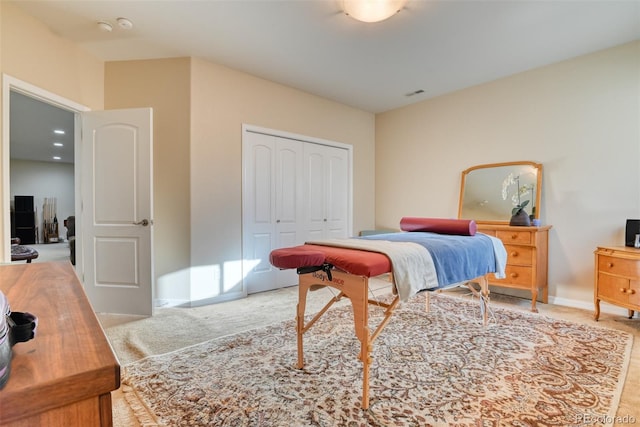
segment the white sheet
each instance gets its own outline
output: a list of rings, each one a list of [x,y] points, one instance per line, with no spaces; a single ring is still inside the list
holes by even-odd
[[[506,270],[507,257],[507,253],[505,248],[501,240],[495,237],[487,235],[491,240],[493,246],[494,254],[496,261],[496,271],[494,274],[497,279],[502,279],[506,277],[505,268]]]
[[[305,243],[309,244],[331,246],[364,250],[382,253],[390,258],[393,268],[393,276],[397,291],[401,301],[406,301],[420,291],[438,287],[438,282],[434,264],[430,253],[424,246],[411,242],[393,242],[381,240],[337,239],[324,239],[326,240],[310,241]]]

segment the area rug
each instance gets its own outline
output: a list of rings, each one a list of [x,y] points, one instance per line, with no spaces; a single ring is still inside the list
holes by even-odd
[[[305,369],[295,369],[296,353],[295,322],[289,321],[209,341],[170,353],[151,357],[124,366],[122,380],[125,397],[144,426],[520,426],[572,426],[614,418],[629,361],[633,336],[625,332],[578,324],[530,313],[493,307],[489,326],[483,326],[479,320],[478,302],[458,297],[432,294],[429,313],[425,309],[424,299],[417,297],[399,308],[374,345],[370,384],[371,394],[369,411],[361,411],[362,371],[358,358],[359,342],[355,337],[350,307],[331,309],[305,336]],[[382,317],[380,309],[372,309],[372,325]]]

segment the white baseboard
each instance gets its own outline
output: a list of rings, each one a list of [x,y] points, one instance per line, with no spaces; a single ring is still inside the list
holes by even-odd
[[[221,279],[222,275],[219,266],[198,266],[183,269],[160,276],[156,282],[156,289],[154,303],[154,308],[175,307],[195,307],[233,300],[246,297],[242,287],[238,289],[225,289]]]
[[[588,302],[580,300],[569,299],[565,298],[550,296],[549,299],[549,303],[551,304],[575,308],[581,309],[593,312],[595,312],[595,307],[593,302]],[[628,316],[628,310],[624,308],[610,304],[606,302],[600,301],[600,308],[601,312],[614,315]]]
[[[226,294],[210,298],[207,298],[199,300],[173,299],[166,298],[154,300],[154,308],[169,308],[173,307],[192,308],[239,299],[246,297],[241,293],[233,293],[231,294]]]
[[[188,307],[191,301],[187,300],[169,299],[164,298],[166,299],[155,299],[154,302],[154,308],[160,308],[181,307]]]

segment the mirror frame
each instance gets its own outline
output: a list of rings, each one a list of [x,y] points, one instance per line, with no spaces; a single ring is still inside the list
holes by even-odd
[[[458,218],[462,219],[462,211],[465,188],[467,178],[470,173],[477,170],[500,167],[517,166],[531,166],[537,169],[537,177],[535,201],[534,205],[536,208],[533,218],[539,219],[540,217],[542,178],[542,173],[543,167],[541,163],[530,161],[516,161],[514,162],[506,162],[489,164],[485,164],[473,166],[463,171],[462,174],[459,199]],[[474,220],[479,224],[504,224],[508,225],[510,221],[508,220]],[[475,219],[473,218],[464,218],[467,219]]]

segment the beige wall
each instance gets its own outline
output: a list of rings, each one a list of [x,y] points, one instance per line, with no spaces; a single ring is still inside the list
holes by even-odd
[[[159,298],[190,301],[213,298],[224,293],[231,277],[236,277],[242,256],[241,130],[244,123],[354,145],[354,230],[373,227],[374,220],[374,115],[199,59],[177,59],[111,62],[105,65],[105,108],[120,108],[149,106],[154,109],[155,263]]]
[[[0,238],[0,242],[4,242],[12,236],[5,236],[5,221],[10,221],[7,217],[7,213],[5,213],[5,206],[3,200],[7,195],[5,189],[6,188],[5,177],[9,175],[3,172],[5,171],[0,171]],[[2,4],[0,2],[0,71],[3,71],[3,57],[2,53],[3,35],[3,16],[4,16]],[[7,248],[6,242],[5,244],[0,244],[0,265],[5,261],[5,254],[8,258]],[[0,84],[0,118],[3,118],[3,100],[2,87]],[[4,159],[3,154],[3,150],[0,149],[0,165],[4,165],[4,161],[9,161],[8,159]],[[3,129],[2,120],[0,119],[0,146],[1,146],[3,135]]]
[[[103,95],[104,65],[102,61],[90,55],[73,43],[61,38],[50,32],[46,26],[27,15],[10,3],[0,1],[0,68],[1,72],[92,109],[102,109],[104,101]],[[0,196],[3,200],[7,195],[2,192],[6,182],[0,182]],[[0,211],[0,225],[4,219],[8,212]],[[2,242],[8,241],[10,236],[1,235],[0,238]],[[4,245],[0,245],[0,252],[3,252]],[[4,259],[4,253],[1,253],[0,259]],[[2,97],[10,95],[2,92]],[[3,228],[0,234],[4,234]]]
[[[189,178],[190,162],[190,78],[191,60],[186,58],[109,62],[105,65],[105,109],[148,107],[153,108],[153,130],[154,240],[155,277],[190,267],[190,185]]]
[[[640,209],[640,150],[639,107],[640,42],[624,45],[488,83],[377,116],[198,59],[180,59],[111,63],[106,65],[71,42],[60,38],[10,3],[0,2],[0,71],[93,109],[151,105],[155,110],[154,191],[156,202],[156,270],[160,276],[189,268],[235,262],[241,258],[241,125],[245,123],[354,145],[354,232],[375,226],[394,228],[404,215],[456,216],[460,171],[475,164],[528,159],[544,163],[542,222],[553,224],[550,243],[550,294],[558,301],[582,301],[588,306],[592,298],[594,246],[621,243],[625,218],[636,218]],[[211,287],[219,285],[213,277]]]
[[[543,223],[553,225],[550,235],[549,260],[549,292],[555,302],[577,304],[591,309],[593,297],[593,252],[598,245],[624,245],[623,231],[626,219],[640,216],[640,42],[635,42],[516,75],[376,116],[376,222],[379,227],[397,227],[401,217],[410,215],[448,217],[456,217],[461,171],[473,165],[518,160],[531,160],[543,163],[544,169],[541,218]]]
[[[93,109],[102,109],[104,100],[103,95],[104,63],[86,52],[71,41],[61,38],[53,33],[39,21],[24,13],[18,8],[10,3],[0,2],[2,13],[2,72]]]
[[[225,273],[225,269],[233,269],[241,259],[242,223],[241,129],[243,123],[352,145],[354,154],[353,217],[353,232],[374,226],[374,115],[215,64],[194,58],[192,72],[191,217],[191,243],[192,265],[219,271],[222,276],[208,275],[214,287],[234,282],[237,271]]]
[[[241,125],[246,123],[354,145],[354,231],[374,225],[374,115],[200,60],[184,58],[162,60],[113,62],[106,64],[83,51],[79,46],[54,34],[45,26],[10,3],[0,2],[0,71],[91,109],[139,107],[148,106],[154,108],[154,133],[155,265],[157,278],[178,274],[177,278],[191,280],[191,267],[225,263],[241,259]],[[191,298],[188,288],[179,297]],[[214,278],[210,278],[212,287],[218,286]]]

